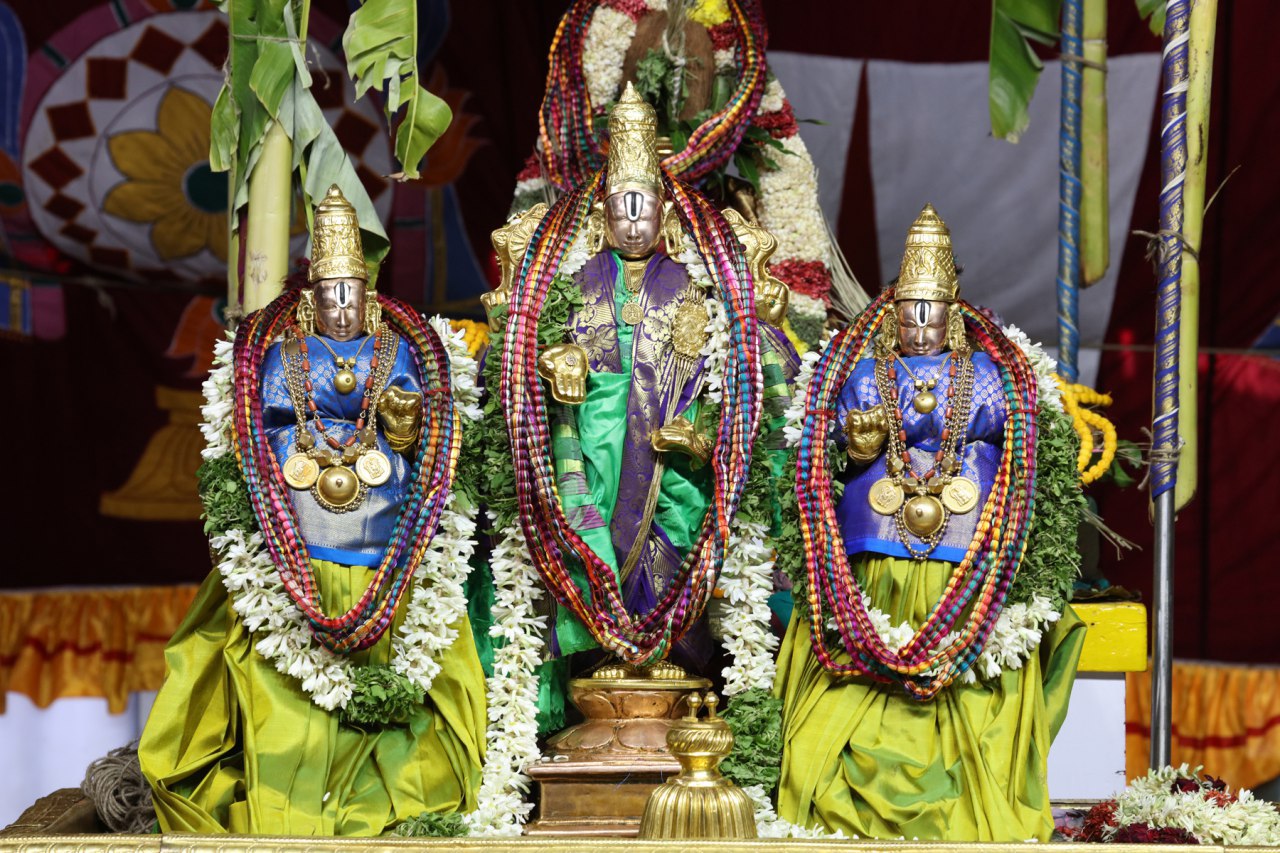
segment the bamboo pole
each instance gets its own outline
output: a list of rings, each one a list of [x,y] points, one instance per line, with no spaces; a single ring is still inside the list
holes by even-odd
[[[1179,388],[1180,432],[1184,442],[1178,462],[1174,509],[1181,509],[1192,499],[1197,488],[1198,426],[1198,370],[1200,267],[1198,254],[1202,244],[1214,45],[1216,32],[1217,0],[1192,0],[1190,17],[1189,84],[1187,95],[1187,166],[1183,194],[1184,219],[1182,229],[1183,241],[1181,290],[1182,316],[1179,343]]]
[[[1081,287],[1087,287],[1101,279],[1109,266],[1109,189],[1107,87],[1107,0],[1084,0],[1082,35],[1084,66],[1082,73],[1081,172],[1082,187],[1080,248],[1081,258]]]
[[[273,120],[269,123],[260,156],[248,181],[248,213],[247,234],[243,235],[245,242],[245,296],[243,309],[247,313],[263,307],[280,294],[289,268],[289,234],[293,210],[292,171],[292,143],[279,122]]]

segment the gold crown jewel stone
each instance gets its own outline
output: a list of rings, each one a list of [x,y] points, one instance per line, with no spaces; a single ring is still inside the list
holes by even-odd
[[[319,465],[314,459],[302,453],[294,453],[286,459],[283,472],[286,482],[291,488],[301,490],[309,489],[315,484],[319,474]]]
[[[355,464],[355,471],[360,480],[370,487],[375,487],[386,483],[389,478],[391,470],[389,459],[381,450],[371,449],[362,454]]]
[[[908,232],[894,297],[896,301],[916,300],[954,302],[958,294],[958,278],[955,265],[950,231],[931,204],[926,204]]]
[[[968,513],[976,507],[979,493],[976,483],[967,477],[954,477],[943,489],[941,497],[943,503],[952,514],[962,515]]]
[[[326,279],[351,278],[368,281],[368,271],[364,258],[358,218],[354,208],[335,183],[316,207],[313,223],[311,262],[307,279],[312,283]]]
[[[914,496],[907,501],[903,507],[903,521],[910,532],[920,539],[927,539],[940,529],[945,519],[942,502],[936,497],[928,494]]]

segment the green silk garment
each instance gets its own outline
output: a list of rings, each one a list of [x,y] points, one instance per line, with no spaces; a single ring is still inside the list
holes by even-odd
[[[780,817],[798,824],[824,827],[865,838],[1004,842],[1047,841],[1054,829],[1045,774],[1049,747],[1065,717],[1086,629],[1069,605],[1020,670],[1006,667],[998,678],[969,685],[954,683],[928,702],[914,701],[900,686],[875,682],[865,677],[837,678],[828,673],[812,651],[808,621],[795,611],[781,649],[775,691],[783,700],[783,760],[777,810]],[[850,562],[864,592],[897,624],[922,625],[944,591],[955,565],[933,560],[919,562],[864,553]]]
[[[205,580],[192,607],[166,649],[166,677],[138,747],[142,769],[152,787],[161,831],[316,836],[382,834],[396,823],[424,812],[453,812],[474,810],[482,763],[485,726],[485,683],[466,616],[458,623],[455,643],[438,658],[442,668],[425,700],[413,712],[407,725],[365,731],[339,723],[339,714],[316,707],[295,678],[280,673],[253,648],[256,641],[231,607],[219,573],[215,571]],[[324,611],[340,614],[357,602],[375,570],[312,560]],[[392,641],[405,612],[402,601],[394,626],[370,649],[351,655],[353,665],[390,663]]]

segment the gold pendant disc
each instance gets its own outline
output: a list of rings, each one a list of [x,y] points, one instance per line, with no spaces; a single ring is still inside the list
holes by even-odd
[[[286,483],[292,488],[300,490],[310,489],[315,483],[319,475],[319,466],[315,460],[302,453],[294,453],[287,458],[283,467],[283,473]]]
[[[359,488],[359,480],[351,469],[344,466],[334,466],[325,470],[319,477],[316,487],[323,501],[336,508],[341,509],[354,501],[360,493]]]
[[[955,477],[943,489],[941,497],[942,501],[948,510],[955,514],[966,514],[975,508],[978,501],[979,491],[977,485],[967,477]]]
[[[883,515],[892,515],[902,506],[904,498],[902,488],[888,477],[877,480],[871,487],[868,494],[868,500],[872,509],[876,512]]]
[[[907,501],[903,509],[903,520],[908,530],[914,535],[922,539],[926,539],[935,533],[941,526],[944,520],[944,512],[942,503],[935,497],[931,495],[916,495]]]
[[[355,472],[362,482],[371,487],[379,486],[388,481],[390,474],[390,464],[386,455],[378,449],[372,449],[361,455],[355,465]]]
[[[644,315],[643,311],[638,301],[627,301],[623,306],[621,314],[623,321],[629,325],[636,325],[643,319]]]
[[[933,411],[937,405],[937,397],[930,391],[921,391],[914,396],[913,401],[913,406],[918,413],[927,414]]]
[[[343,368],[336,373],[334,379],[334,385],[337,391],[342,394],[348,394],[355,389],[357,382],[354,372],[349,369]]]

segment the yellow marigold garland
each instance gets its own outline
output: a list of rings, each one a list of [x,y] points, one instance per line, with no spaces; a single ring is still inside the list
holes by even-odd
[[[476,358],[481,349],[488,341],[489,330],[486,323],[467,319],[450,319],[449,321],[455,331],[461,331],[465,333],[465,343],[469,354],[472,358]]]
[[[1101,414],[1084,407],[1089,406],[1107,407],[1113,403],[1112,397],[1080,384],[1068,382],[1059,375],[1058,384],[1061,390],[1064,410],[1072,420],[1073,427],[1080,439],[1080,448],[1077,460],[1077,467],[1081,474],[1082,485],[1089,485],[1103,475],[1110,467],[1115,457],[1117,446],[1117,435],[1114,425]],[[1103,445],[1099,458],[1090,466],[1089,461],[1095,450],[1094,429],[1102,435]]]

